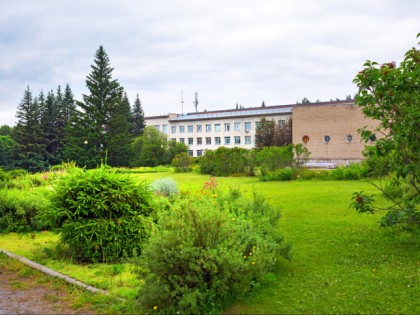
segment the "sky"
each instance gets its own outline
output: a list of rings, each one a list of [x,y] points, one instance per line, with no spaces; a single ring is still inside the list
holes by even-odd
[[[0,0],[0,124],[14,125],[16,111],[27,86],[36,97],[41,91],[47,92],[69,84],[77,100],[82,100],[82,94],[88,94],[85,82],[86,76],[90,73],[96,51],[102,44],[110,59],[114,77],[124,87],[132,104],[138,93],[145,115],[194,112],[194,92],[198,92],[198,111],[236,108],[237,103],[245,107],[261,106],[263,100],[267,106],[293,104],[303,99],[327,101],[356,94],[357,88],[352,82],[367,59],[379,62],[402,61],[405,52],[417,45],[416,35],[420,32],[420,1],[414,0],[156,0],[59,0]]]

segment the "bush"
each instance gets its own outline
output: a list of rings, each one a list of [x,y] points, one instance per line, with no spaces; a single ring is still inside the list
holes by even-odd
[[[153,189],[155,193],[166,197],[172,197],[178,194],[179,192],[177,185],[177,183],[172,178],[168,177],[157,180],[151,184],[151,188]]]
[[[298,170],[290,167],[286,167],[288,168],[278,169],[277,170],[270,172],[264,173],[260,176],[260,180],[263,181],[289,181],[297,178]]]
[[[216,176],[228,176],[232,174],[246,173],[250,172],[250,159],[247,158],[250,151],[246,149],[236,147],[234,148],[219,147],[215,150],[206,150],[205,155],[199,159],[200,167],[200,172],[203,174],[210,174]]]
[[[176,155],[173,159],[171,163],[175,168],[175,171],[178,172],[187,172],[191,171],[191,166],[194,160],[194,158],[188,155],[186,152],[182,152],[182,153]]]
[[[342,166],[338,167],[330,172],[330,175],[331,179],[336,180],[358,180],[367,177],[369,172],[368,168],[362,164],[356,163],[354,163],[347,166]]]
[[[265,147],[261,149],[256,151],[256,163],[264,172],[269,171],[273,171],[280,168],[291,167],[293,164],[293,154],[292,145],[288,145],[281,147]]]
[[[182,198],[178,198],[171,210],[160,212],[158,223],[152,231],[151,236],[139,260],[138,274],[145,281],[140,290],[139,299],[143,306],[151,311],[156,310],[161,313],[198,314],[220,312],[237,298],[244,295],[260,284],[267,275],[275,269],[276,262],[280,256],[288,257],[288,248],[284,243],[278,227],[280,216],[278,210],[270,207],[260,195],[254,194],[254,199],[250,201],[243,198],[237,189],[232,189],[229,194],[223,194],[214,189],[214,185],[194,195],[186,195]]]
[[[145,184],[137,185],[125,176],[115,174],[103,167],[101,168],[84,172],[80,170],[60,180],[52,197],[54,207],[41,214],[43,221],[57,227],[60,234],[60,241],[63,245],[67,245],[74,258],[80,261],[116,261],[121,258],[134,256],[140,253],[144,241],[147,236],[146,229],[146,217],[152,212],[152,193]]]
[[[0,233],[21,232],[27,232],[39,230],[43,227],[41,222],[35,216],[40,212],[45,211],[50,208],[50,202],[43,192],[36,192],[25,190],[10,189],[8,190],[0,190]]]

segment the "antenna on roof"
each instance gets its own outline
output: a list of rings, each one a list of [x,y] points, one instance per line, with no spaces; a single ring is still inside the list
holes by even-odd
[[[198,94],[199,93],[195,92],[195,101],[193,103],[195,107],[195,110],[197,113],[198,109],[198,102],[199,104],[198,99]]]
[[[182,112],[182,116],[183,114],[183,107],[184,103],[183,96],[183,91],[181,91],[181,100]]]

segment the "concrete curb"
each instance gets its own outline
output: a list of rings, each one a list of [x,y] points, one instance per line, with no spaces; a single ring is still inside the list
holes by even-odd
[[[30,260],[16,254],[12,253],[0,248],[0,252],[8,256],[8,257],[16,259],[25,264],[50,276],[62,279],[69,283],[74,285],[79,286],[90,292],[103,294],[108,295],[109,293],[107,291],[95,288],[91,286],[60,273]]]

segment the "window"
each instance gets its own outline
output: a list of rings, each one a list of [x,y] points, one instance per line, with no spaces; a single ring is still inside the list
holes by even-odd
[[[225,123],[224,125],[225,131],[230,131],[230,123]]]
[[[155,125],[155,127],[159,132],[160,130],[160,125]]]
[[[234,130],[236,131],[240,131],[241,124],[238,122],[236,123],[234,123]]]
[[[245,122],[245,131],[248,132],[251,130],[251,122]]]
[[[171,126],[171,133],[174,134],[176,133],[176,126]]]
[[[215,130],[216,132],[220,132],[221,130],[221,125],[219,124],[215,124]]]
[[[193,131],[193,125],[188,125],[188,133],[192,133]]]
[[[202,155],[202,150],[197,150],[196,153],[197,153],[197,157],[201,157]]]
[[[206,145],[211,145],[211,137],[206,137]]]
[[[179,141],[181,143],[185,143],[185,139],[184,138],[180,138]]]
[[[192,158],[193,154],[193,150],[189,150],[188,152],[188,156],[191,156]]]
[[[202,139],[203,138],[199,137],[195,139],[197,140],[196,141],[197,145],[202,145]]]
[[[211,124],[207,124],[205,125],[206,131],[207,132],[211,132]]]
[[[224,143],[226,145],[230,145],[230,137],[225,137],[224,140],[225,140]]]
[[[179,131],[180,133],[184,133],[185,131],[185,126],[179,126]]]
[[[202,131],[202,125],[197,125],[196,127],[197,133],[201,133]]]
[[[235,145],[240,144],[240,136],[235,136],[234,139],[234,143]]]
[[[188,138],[188,145],[193,145],[193,138]]]
[[[326,144],[330,142],[331,138],[329,135],[325,135],[323,139]]]
[[[165,123],[162,127],[162,129],[163,133],[168,134],[168,125],[166,124]]]
[[[251,136],[245,136],[245,144],[250,145],[251,143]]]
[[[346,141],[349,143],[353,140],[353,136],[350,134],[349,133],[346,137]]]
[[[216,145],[220,145],[221,143],[221,138],[219,137],[215,137],[215,143]]]
[[[258,122],[255,122],[256,129],[258,129],[260,125],[260,124],[259,120]]]
[[[278,121],[278,125],[280,128],[284,128],[285,126],[285,120],[280,120]]]
[[[309,136],[308,135],[304,135],[302,138],[302,140],[305,144],[309,142]]]

